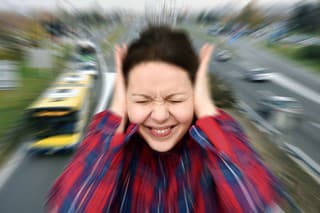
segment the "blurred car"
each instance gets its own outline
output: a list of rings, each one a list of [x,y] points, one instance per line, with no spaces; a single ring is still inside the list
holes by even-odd
[[[264,118],[270,120],[277,126],[283,128],[287,128],[290,126],[296,125],[302,120],[304,110],[302,104],[296,99],[291,97],[272,95],[266,95],[261,93],[263,97],[258,101],[257,106],[257,110],[260,115]]]
[[[77,41],[76,46],[76,52],[81,55],[87,55],[96,54],[96,46],[92,41],[88,40],[79,40],[81,41]]]
[[[216,60],[218,61],[222,61],[222,62],[230,60],[232,56],[230,51],[226,50],[221,50],[223,51],[218,52],[215,57]]]
[[[79,72],[87,74],[93,76],[95,78],[99,77],[98,76],[98,71],[96,65],[93,63],[89,64],[91,63],[86,63],[88,64],[84,64],[77,69],[77,72]]]
[[[264,68],[253,68],[246,70],[244,74],[244,78],[247,80],[252,81],[266,81],[270,80],[272,73],[268,70],[270,69]]]
[[[78,67],[88,66],[86,65],[90,66],[94,66],[97,67],[97,62],[95,61],[82,61],[76,64],[78,64]]]
[[[222,28],[220,27],[211,27],[213,28],[209,28],[207,32],[208,35],[214,36],[218,36]]]

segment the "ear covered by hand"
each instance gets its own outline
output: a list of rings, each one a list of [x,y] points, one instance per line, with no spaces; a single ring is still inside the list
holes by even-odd
[[[128,49],[127,45],[123,44],[121,45],[115,45],[114,52],[114,57],[116,76],[114,90],[114,92],[111,104],[109,110],[118,115],[122,117],[122,121],[117,131],[123,131],[126,121],[127,117],[126,100],[126,95],[125,82],[122,67],[123,60],[127,53],[127,49]]]
[[[196,76],[194,88],[194,101],[195,113],[197,117],[198,118],[206,116],[213,116],[217,114],[218,113],[215,105],[211,99],[211,96],[209,84],[208,71],[210,59],[215,47],[211,44],[204,44],[201,49],[199,55],[199,65]]]
[[[208,75],[209,61],[210,63],[211,56],[214,50],[214,45],[210,44],[204,44],[201,49],[199,55],[199,65],[196,76],[194,88],[194,101],[195,113],[198,118],[206,116],[213,116],[217,114],[217,109],[211,98]],[[128,46],[124,44],[120,45],[115,45],[114,52],[114,57],[116,74],[116,78],[114,90],[114,94],[112,100],[111,105],[109,109],[114,113],[122,117],[122,121],[117,131],[123,131],[125,124],[127,120],[126,95],[126,87],[122,67],[123,60],[127,53]]]

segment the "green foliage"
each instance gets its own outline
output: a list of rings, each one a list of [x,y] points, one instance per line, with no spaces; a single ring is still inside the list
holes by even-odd
[[[247,6],[243,8],[240,14],[236,17],[236,21],[238,22],[247,24],[250,29],[253,29],[259,26],[263,23],[264,19],[263,15],[261,13],[256,5],[255,1],[251,1],[251,2],[247,4]]]
[[[210,88],[212,96],[212,98],[217,106],[221,108],[229,108],[233,106],[235,102],[234,94],[233,93],[230,87],[226,85],[224,81],[218,78],[213,74],[211,74],[209,75],[210,83]]]
[[[213,23],[218,21],[219,19],[218,15],[215,14],[215,12],[201,12],[197,17],[197,22],[200,23],[202,22],[207,23]]]
[[[299,50],[298,55],[299,56],[302,58],[307,59],[316,59],[320,60],[320,45],[308,45],[310,46],[303,47]]]
[[[0,60],[11,60],[16,61],[21,59],[22,57],[22,52],[19,48],[15,49],[17,48],[3,49],[5,48],[1,49],[0,50]]]
[[[25,32],[26,39],[29,41],[29,45],[33,47],[39,47],[41,46],[41,42],[49,38],[49,34],[46,31],[41,23],[35,21],[31,23],[29,29],[28,27],[28,31]]]
[[[316,71],[314,72],[320,73],[320,69],[319,50],[319,46],[315,45],[311,45],[317,47],[301,47],[286,45],[270,45],[272,46],[267,45],[268,48],[275,52],[279,54],[287,57],[291,59],[295,62],[297,62],[307,67],[311,68],[311,70]],[[311,53],[313,56],[309,57]]]
[[[23,51],[21,47],[22,47],[23,43],[23,38],[22,40],[21,36],[16,33],[11,32],[5,29],[0,27],[0,39],[2,46],[1,44],[0,53],[0,60],[18,60],[22,59],[23,55]]]
[[[299,6],[294,9],[289,20],[289,24],[292,29],[296,29],[309,32],[318,32],[320,28],[320,3],[306,3]]]
[[[37,69],[31,68],[27,66],[25,61],[21,61],[18,64],[18,72],[21,78],[21,86],[14,90],[10,91],[0,91],[0,119],[0,139],[1,140],[5,133],[17,125],[17,121],[23,116],[24,110],[27,107],[44,91],[57,76],[63,68],[65,63],[65,58],[61,57],[56,59],[54,65],[52,69]],[[67,54],[71,51],[69,47],[65,46],[60,50],[62,54]]]

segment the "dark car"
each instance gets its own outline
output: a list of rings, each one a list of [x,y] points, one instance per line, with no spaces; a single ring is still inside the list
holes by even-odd
[[[223,51],[220,51],[216,54],[215,59],[218,61],[222,61],[222,62],[230,60],[232,57],[232,55],[230,51],[226,50],[221,50]]]
[[[260,68],[260,67],[258,68],[253,68],[246,70],[244,74],[244,78],[249,81],[267,81],[271,79],[272,73],[268,70],[270,69],[264,68]]]

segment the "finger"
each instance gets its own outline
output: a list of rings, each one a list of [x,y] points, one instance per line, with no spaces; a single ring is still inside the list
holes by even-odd
[[[115,45],[114,50],[114,54],[115,68],[116,72],[121,72],[122,68],[122,63],[123,59],[122,54],[122,50],[120,46],[119,45]]]
[[[199,62],[200,62],[198,70],[198,74],[203,74],[207,72],[210,59],[214,49],[214,45],[210,44],[204,44],[201,49],[199,55]]]
[[[200,53],[200,57],[201,63],[204,59],[205,61],[209,59],[210,59],[210,58],[212,54],[214,49],[214,45],[212,44],[205,44],[201,49]]]
[[[119,58],[121,62],[122,62],[124,58],[127,53],[127,45],[123,43],[122,45],[121,43],[121,45],[117,47],[118,53]]]
[[[122,44],[120,45],[115,45],[114,50],[115,57],[116,59],[120,59],[121,62],[125,56],[127,52],[127,46],[126,44]]]
[[[127,46],[126,43],[122,43],[121,46],[122,49],[125,50]]]

